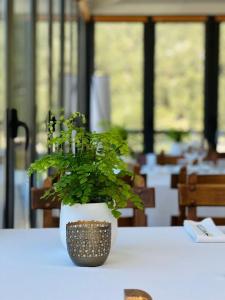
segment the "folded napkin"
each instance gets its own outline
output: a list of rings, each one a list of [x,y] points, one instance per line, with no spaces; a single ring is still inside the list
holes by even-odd
[[[207,218],[200,222],[196,222],[188,220],[184,220],[184,228],[185,230],[191,237],[195,242],[208,242],[217,243],[221,242],[225,242],[225,235],[215,224],[211,218]]]

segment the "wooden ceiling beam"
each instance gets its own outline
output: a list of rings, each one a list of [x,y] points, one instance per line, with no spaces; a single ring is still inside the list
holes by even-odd
[[[215,20],[219,22],[224,22],[225,20],[225,15],[221,15],[219,16],[215,16]]]
[[[92,16],[92,20],[96,22],[140,22],[144,23],[147,22],[148,18],[149,17],[143,16]]]
[[[98,15],[100,16],[95,15],[97,16],[92,16],[92,20],[96,22],[139,22],[146,23],[148,19],[148,16],[104,16]],[[152,16],[152,20],[155,22],[204,22],[209,18],[206,16],[174,16],[170,15],[172,16]]]
[[[204,22],[209,18],[206,16],[174,16],[170,15],[172,16],[153,16],[152,19],[153,21],[158,22]]]
[[[88,20],[92,20],[96,22],[135,22],[146,23],[148,18],[147,16],[90,16],[85,18],[85,20],[90,21]],[[206,22],[208,18],[207,16],[153,16],[152,19],[155,22]],[[40,21],[46,21],[50,18],[49,17],[48,15],[41,14],[37,15],[37,20]],[[214,17],[217,22],[225,22],[225,15],[219,15]],[[65,15],[65,21],[76,21],[77,17],[75,15],[73,16]],[[60,16],[58,15],[54,15],[53,17],[53,21],[60,21]],[[24,18],[28,17],[24,15]]]

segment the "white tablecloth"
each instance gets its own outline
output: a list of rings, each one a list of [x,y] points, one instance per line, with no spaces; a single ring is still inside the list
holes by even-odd
[[[165,228],[119,228],[117,244],[104,266],[95,268],[81,268],[73,265],[65,249],[61,246],[57,229],[9,230],[0,230],[0,299],[9,300],[53,300],[75,299],[80,300],[123,300],[123,289],[128,288],[142,289],[151,294],[154,300],[225,300],[225,269],[224,265],[225,249],[225,244],[197,244],[192,241],[182,228]]]

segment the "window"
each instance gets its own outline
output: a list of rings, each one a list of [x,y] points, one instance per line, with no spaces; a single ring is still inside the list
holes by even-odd
[[[156,133],[155,138],[155,150],[158,151],[164,150],[168,151],[170,146],[168,138],[162,132],[172,129],[186,131],[191,131],[199,133],[203,131],[203,91],[204,69],[204,24],[198,23],[156,23],[155,67],[155,129]]]
[[[221,23],[220,26],[220,46],[219,51],[220,49],[219,72],[219,92],[218,96],[219,101],[218,106],[218,128],[219,134],[217,150],[220,152],[225,152],[225,55],[224,51],[225,43],[225,23]]]
[[[60,31],[60,1],[52,1],[52,37],[49,36],[50,33],[49,28],[50,24],[49,9],[49,4],[39,0],[37,3],[37,17],[38,15],[36,26],[36,80],[37,84],[36,89],[37,115],[37,142],[36,149],[39,154],[43,153],[47,151],[46,142],[46,121],[48,117],[48,113],[49,109],[55,110],[59,110],[60,84],[60,44],[61,40]],[[64,30],[64,73],[64,96],[65,110],[73,105],[69,102],[75,101],[71,94],[74,89],[74,77],[76,74],[77,62],[76,58],[77,36],[77,27],[75,11],[75,3],[71,0],[67,0],[65,3]],[[52,77],[52,82],[50,79],[51,74]],[[50,41],[52,45],[50,49]],[[50,74],[50,66],[52,73]]]
[[[95,60],[96,74],[104,74],[109,75],[111,95],[110,93],[111,103],[111,121],[113,125],[119,125],[125,127],[130,133],[128,138],[131,148],[136,151],[143,151],[143,85],[143,24],[139,23],[96,23]]]
[[[36,89],[37,125],[36,150],[39,155],[47,151],[46,142],[47,142],[46,135],[46,123],[48,115],[49,105],[50,100],[49,97],[49,62],[50,58],[49,47],[49,28],[48,5],[45,12],[42,11],[41,1],[37,1],[37,15],[41,18],[38,18],[36,25]]]

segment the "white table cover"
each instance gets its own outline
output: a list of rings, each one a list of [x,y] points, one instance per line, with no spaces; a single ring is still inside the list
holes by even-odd
[[[117,244],[104,266],[93,268],[81,268],[73,265],[65,250],[61,245],[57,229],[9,230],[0,230],[0,299],[9,300],[65,300],[69,299],[82,300],[123,300],[123,289],[128,288],[142,289],[151,294],[154,300],[225,300],[225,244],[202,244],[194,243],[182,228],[165,228],[127,228],[119,229]]]

